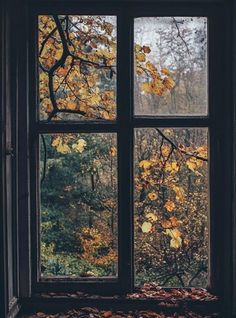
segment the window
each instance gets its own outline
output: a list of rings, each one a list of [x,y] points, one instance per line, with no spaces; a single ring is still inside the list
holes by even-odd
[[[150,282],[169,287],[206,287],[209,283],[209,259],[211,247],[209,243],[209,222],[214,212],[210,208],[210,198],[214,189],[210,187],[214,161],[209,155],[215,149],[213,128],[215,110],[211,102],[211,78],[208,71],[211,60],[209,53],[211,40],[210,21],[214,18],[202,13],[173,15],[136,11],[126,15],[115,8],[110,10],[85,9],[66,13],[64,9],[53,15],[37,12],[34,17],[35,33],[32,41],[37,47],[35,63],[37,81],[33,82],[37,92],[32,103],[31,130],[34,137],[34,153],[32,167],[33,210],[35,243],[33,248],[34,258],[32,269],[35,285],[43,288],[53,281],[55,286],[72,286],[86,288],[88,280],[94,286],[117,286],[117,290]]]
[[[7,231],[8,253],[4,257],[4,268],[9,270],[8,300],[12,305],[19,297],[24,300],[38,293],[80,290],[95,293],[122,293],[151,282],[163,287],[205,287],[219,295],[226,305],[230,303],[231,272],[226,270],[231,266],[231,211],[232,123],[233,113],[230,78],[232,67],[230,56],[230,13],[225,1],[194,2],[191,6],[186,2],[171,1],[171,6],[161,1],[97,2],[47,2],[36,0],[26,5],[27,9],[21,8],[21,19],[12,11],[7,38],[10,46],[15,42],[14,50],[5,50],[10,62],[6,64],[6,74],[10,79],[6,96],[10,96],[6,104],[12,110],[5,115],[8,119],[6,138],[13,147],[13,152],[9,148],[6,166],[12,173],[12,185],[8,184],[1,169],[2,183],[6,192],[12,186],[11,195],[5,196]],[[16,198],[13,205],[9,204],[11,196]],[[13,29],[18,37],[13,42]],[[7,257],[11,266],[7,266]],[[3,217],[2,226],[6,223]],[[15,225],[12,229],[12,218]]]

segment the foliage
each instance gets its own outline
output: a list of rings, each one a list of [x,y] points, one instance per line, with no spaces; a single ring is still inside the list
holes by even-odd
[[[53,120],[66,119],[78,119],[80,118],[114,120],[116,117],[116,52],[117,48],[116,29],[116,23],[115,18],[100,16],[39,16],[39,67],[40,113],[41,119]],[[160,95],[174,86],[174,82],[168,70],[164,69],[159,72],[155,66],[145,57],[151,52],[149,47],[136,45],[135,50],[138,74],[146,73],[149,80],[140,85],[141,90],[148,93],[155,93]]]

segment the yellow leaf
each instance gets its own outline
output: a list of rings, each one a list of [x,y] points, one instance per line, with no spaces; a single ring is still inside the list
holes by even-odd
[[[164,78],[163,83],[164,86],[168,89],[172,89],[175,85],[175,83],[173,79],[169,77],[170,78]]]
[[[151,167],[152,163],[151,161],[147,160],[143,160],[139,162],[139,167],[145,169],[149,169]]]
[[[161,152],[164,157],[168,157],[168,156],[170,152],[170,147],[168,145],[164,144],[161,148]]]
[[[177,229],[167,229],[165,232],[165,234],[169,235],[172,239],[174,239],[180,237],[181,237],[182,233]]]
[[[99,104],[101,100],[101,96],[97,94],[94,94],[90,99],[91,104],[94,105],[99,105]]]
[[[112,146],[114,147],[111,147],[110,152],[109,152],[112,157],[115,157],[117,153],[117,151],[116,147]]]
[[[146,57],[144,53],[137,53],[136,56],[137,61],[141,62],[145,62],[146,58]]]
[[[155,192],[150,192],[148,195],[149,199],[152,201],[156,200],[158,196],[157,195]]]
[[[77,103],[73,101],[69,101],[67,104],[67,109],[74,110],[77,108]]]
[[[157,69],[151,62],[147,61],[145,65],[147,70],[150,71],[151,75],[156,78],[160,78],[160,76],[158,72],[157,73]]]
[[[141,229],[142,227],[142,232],[145,233],[147,233],[151,231],[152,225],[150,222],[145,222],[143,223]]]
[[[182,245],[182,238],[180,237],[176,237],[178,238],[172,238],[170,241],[170,247],[177,249],[181,247]]]
[[[162,68],[161,71],[161,73],[165,75],[169,75],[170,73],[170,71],[166,68]]]
[[[107,120],[111,119],[110,118],[109,113],[106,111],[102,111],[102,117]]]
[[[76,142],[78,143],[74,143],[72,146],[72,150],[73,149],[77,152],[82,153],[87,144],[85,140],[84,139],[80,139]]]
[[[173,189],[176,194],[176,200],[180,202],[183,202],[184,200],[184,190],[182,188],[175,185],[173,185]]]
[[[150,212],[151,213],[146,214],[146,218],[151,219],[153,221],[157,221],[158,219],[158,218],[155,214]]]
[[[61,58],[63,51],[62,49],[60,50],[61,49],[57,50],[55,55],[53,56],[58,60]]]
[[[52,146],[55,147],[56,147],[62,142],[61,137],[57,136],[59,137],[54,138],[52,142]]]
[[[147,93],[152,93],[153,91],[152,85],[150,83],[146,82],[144,84],[143,82],[140,86],[141,90]]]
[[[169,200],[165,203],[164,207],[167,209],[168,212],[172,212],[174,210],[175,206],[174,202],[173,202]]]
[[[138,52],[142,50],[142,47],[138,44],[136,44],[135,47],[135,51]]]
[[[171,163],[171,167],[173,171],[178,171],[179,169],[179,167],[176,161],[175,161]]]
[[[70,152],[70,149],[68,145],[64,143],[64,144],[61,142],[60,142],[56,149],[57,149],[57,152],[65,154]]]

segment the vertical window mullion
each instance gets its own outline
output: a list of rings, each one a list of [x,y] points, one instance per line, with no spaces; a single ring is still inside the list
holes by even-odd
[[[118,160],[119,172],[118,176],[119,184],[119,275],[121,290],[130,291],[133,286],[133,201],[133,189],[132,191],[133,169],[133,128],[131,124],[132,120],[132,47],[132,22],[127,9],[126,14],[122,13],[118,16],[118,71],[118,99],[117,103],[118,107]]]

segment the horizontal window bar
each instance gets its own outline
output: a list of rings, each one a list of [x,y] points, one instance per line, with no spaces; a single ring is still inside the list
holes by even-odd
[[[107,131],[112,132],[116,132],[118,128],[118,124],[114,122],[110,123],[106,122],[106,123],[89,122],[77,123],[60,123],[56,122],[58,123],[39,123],[36,127],[36,132],[39,133],[43,133],[64,132],[105,132]]]
[[[207,117],[179,117],[181,118],[173,117],[163,117],[155,118],[150,116],[144,117],[138,117],[138,116],[133,118],[132,122],[132,126],[135,127],[187,127],[205,127],[210,126],[211,120]]]

